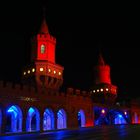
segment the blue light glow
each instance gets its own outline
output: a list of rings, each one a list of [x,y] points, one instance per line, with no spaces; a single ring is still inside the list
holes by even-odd
[[[135,111],[134,116],[134,123],[136,123],[137,124],[139,119],[138,116],[138,115]]]
[[[7,112],[13,112],[14,111],[11,107],[10,110],[9,108]]]
[[[34,112],[35,114],[35,112],[34,108],[31,107],[28,112],[29,112],[29,115],[32,115]]]
[[[80,110],[78,113],[78,123],[80,127],[85,127],[85,115],[83,110]]]
[[[28,132],[35,131],[39,131],[40,129],[40,116],[39,112],[36,108],[30,107],[28,111],[26,123],[26,129]]]
[[[12,132],[21,132],[22,130],[22,114],[21,110],[18,106],[14,106],[14,105],[10,107],[7,111],[8,114],[7,115],[9,114],[10,116],[9,115],[10,119],[10,122],[6,122],[8,123],[6,124],[8,128],[9,129],[5,131]]]
[[[121,114],[117,114],[115,118],[115,124],[126,124],[126,120],[125,119]]]
[[[109,120],[107,108],[104,108],[104,109],[100,107],[94,107],[94,119],[95,117],[94,124],[97,125],[109,125],[110,124],[110,120]]]
[[[119,114],[118,117],[121,118],[122,118],[122,115]]]
[[[57,129],[62,129],[66,128],[66,114],[64,110],[62,109],[58,111],[57,114]]]
[[[49,130],[55,129],[54,128],[54,115],[52,111],[53,110],[47,109],[46,109],[44,113],[43,124],[43,129],[44,131]]]
[[[0,111],[0,128],[1,130],[2,118],[1,109]]]

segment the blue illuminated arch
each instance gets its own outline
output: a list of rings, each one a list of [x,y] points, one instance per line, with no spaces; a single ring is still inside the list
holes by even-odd
[[[1,133],[1,129],[2,121],[2,114],[0,109],[0,131]]]
[[[20,108],[16,105],[14,105],[10,107],[7,109],[6,115],[7,119],[6,124],[6,132],[22,132],[22,112]]]
[[[138,115],[135,111],[134,116],[134,123],[136,123],[136,125],[139,121]]]
[[[116,114],[114,122],[116,124],[126,124],[127,123],[125,119],[122,115],[123,114],[118,114],[120,113]]]
[[[43,129],[44,131],[49,130],[53,130],[54,128],[54,114],[51,109],[46,109],[43,116]]]
[[[95,108],[94,106],[94,124],[97,125],[109,125],[110,124],[109,115],[108,117],[108,112],[107,108],[104,108],[96,106]]]
[[[81,109],[78,113],[78,125],[81,127],[85,127],[85,114],[83,110]]]
[[[63,129],[67,127],[66,122],[66,118],[67,120],[66,116],[66,112],[62,109],[60,109],[57,113],[57,129]]]
[[[40,129],[40,116],[39,112],[36,108],[32,107],[30,107],[27,114],[26,127],[27,132],[35,131],[39,131]]]
[[[109,115],[111,119],[111,121],[110,119],[111,124],[126,124],[130,122],[129,114],[127,112],[125,115],[126,110],[125,112],[121,110],[116,109],[112,109],[109,111]]]

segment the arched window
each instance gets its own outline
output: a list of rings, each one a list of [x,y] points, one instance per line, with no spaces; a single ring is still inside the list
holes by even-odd
[[[30,107],[27,114],[26,127],[27,132],[35,131],[39,131],[40,129],[40,117],[39,112],[36,108]]]
[[[57,129],[62,129],[66,128],[66,114],[64,110],[62,109],[60,109],[57,113]]]
[[[78,123],[79,127],[85,127],[85,114],[83,110],[81,109],[78,113]]]
[[[44,131],[49,130],[53,130],[54,128],[54,115],[51,109],[46,109],[44,113],[43,120],[43,129]]]
[[[7,111],[6,120],[6,132],[21,132],[22,130],[22,112],[20,108],[18,106],[14,105],[10,107],[9,107]]]
[[[45,45],[43,43],[41,46],[41,54],[44,54],[45,52]]]

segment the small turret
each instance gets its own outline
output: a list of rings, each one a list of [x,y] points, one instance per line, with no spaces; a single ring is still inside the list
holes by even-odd
[[[105,63],[104,59],[103,58],[101,53],[100,53],[98,58],[98,62],[96,66],[94,68],[94,83],[91,90],[92,95],[94,103],[95,102],[99,102],[109,104],[114,104],[115,102],[115,100],[117,96],[117,87],[111,84],[110,71],[110,66],[106,64]]]
[[[110,66],[108,65],[106,65],[101,53],[99,55],[97,67],[96,65],[94,69],[95,70],[94,74],[95,80],[95,84],[99,84],[104,83],[111,84],[110,71]]]
[[[101,53],[99,55],[98,61],[98,65],[103,65],[104,67],[105,63]]]

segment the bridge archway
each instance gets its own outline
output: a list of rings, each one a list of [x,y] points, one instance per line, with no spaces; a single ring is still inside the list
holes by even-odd
[[[97,125],[109,125],[110,122],[109,121],[108,110],[106,108],[98,107],[94,107],[94,119],[95,117],[94,124]]]
[[[127,123],[125,119],[122,114],[119,114],[119,113],[115,115],[114,124],[126,124]]]
[[[19,106],[15,105],[13,105],[9,107],[6,112],[6,132],[21,132],[22,130],[22,112]]]
[[[60,109],[59,111],[58,109],[57,116],[57,129],[65,129],[67,127],[66,120],[67,120],[66,115],[66,111],[65,113],[64,109]]]
[[[139,123],[139,118],[137,113],[135,111],[134,114],[134,122],[135,124]]]
[[[85,127],[85,114],[83,110],[81,108],[80,111],[78,113],[78,126],[81,127]]]
[[[115,109],[111,109],[109,112],[110,120],[111,124],[125,124],[130,123],[130,120],[128,112],[124,111],[124,112],[120,110]]]
[[[49,130],[53,130],[54,128],[54,114],[51,109],[46,109],[43,116],[43,129],[44,131]]]
[[[32,107],[30,107],[27,114],[26,127],[27,132],[35,131],[39,131],[40,129],[40,116],[39,112],[36,108]]]

